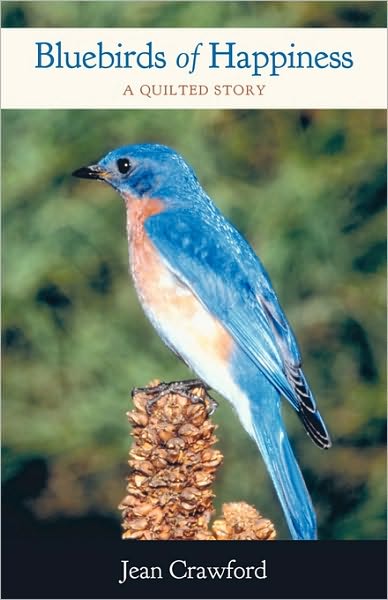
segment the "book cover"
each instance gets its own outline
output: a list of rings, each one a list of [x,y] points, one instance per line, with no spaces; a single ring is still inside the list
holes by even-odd
[[[386,2],[72,1],[6,1],[1,4],[3,309],[2,470],[3,598],[349,598],[386,597],[386,411],[384,366],[386,359],[386,205],[387,11]]]

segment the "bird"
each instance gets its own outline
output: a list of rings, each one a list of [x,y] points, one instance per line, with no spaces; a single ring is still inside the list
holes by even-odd
[[[155,143],[138,143],[112,150],[96,163],[79,168],[72,173],[76,177],[105,182],[118,192],[125,204],[130,271],[138,297],[146,315],[165,344],[209,387],[231,402],[244,428],[256,443],[271,478],[293,540],[317,540],[317,519],[311,499],[287,435],[282,415],[282,398],[289,402],[299,417],[307,433],[319,448],[326,449],[331,446],[330,436],[303,371],[299,347],[264,266],[250,244],[222,213],[202,187],[193,169],[178,152],[168,146]]]

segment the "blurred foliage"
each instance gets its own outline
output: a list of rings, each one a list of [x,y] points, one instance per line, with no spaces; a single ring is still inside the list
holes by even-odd
[[[157,377],[165,381],[192,376],[161,342],[142,313],[128,275],[124,211],[120,198],[106,186],[74,179],[69,175],[75,168],[94,161],[113,148],[127,143],[160,142],[176,148],[192,165],[205,189],[260,253],[299,340],[307,374],[334,439],[334,448],[325,453],[314,447],[288,406],[283,407],[293,444],[317,510],[321,538],[360,539],[385,537],[386,480],[385,475],[385,286],[386,116],[384,111],[184,111],[84,111],[4,111],[2,116],[3,180],[3,474],[6,479],[16,477],[30,460],[41,460],[48,466],[45,488],[34,494],[33,507],[42,522],[53,515],[87,515],[94,511],[120,518],[116,506],[125,491],[126,458],[129,445],[127,419],[130,389]],[[254,504],[275,523],[280,534],[287,535],[281,512],[257,450],[243,430],[228,403],[222,400],[215,417],[225,462],[217,486],[217,503],[243,500]],[[287,25],[343,23],[338,15],[346,3],[275,3],[263,3],[261,25],[268,25],[271,11],[286,11]],[[39,3],[4,3],[3,18],[14,19],[17,11],[23,25],[55,25],[55,19],[85,26],[78,3],[60,3],[39,9]],[[206,25],[203,6],[182,2],[173,14],[172,5],[153,3],[131,3],[136,24],[150,25],[171,23]],[[255,3],[216,3],[208,24],[235,25],[244,24],[249,11],[259,11]],[[94,15],[89,24],[128,25],[103,3],[93,3]],[[361,3],[371,25],[378,19],[371,3]],[[120,2],[125,15],[129,5]]]
[[[178,1],[119,1],[99,2],[86,0],[81,2],[65,1],[48,2],[44,1],[22,2],[8,1],[2,2],[3,26],[8,27],[246,27],[258,26],[264,27],[386,27],[386,3],[381,1],[344,1],[340,2],[268,1],[201,1],[193,2],[184,0]]]

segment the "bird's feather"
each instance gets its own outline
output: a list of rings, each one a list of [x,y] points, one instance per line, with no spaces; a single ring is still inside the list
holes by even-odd
[[[291,447],[284,425],[281,413],[278,393],[263,376],[253,378],[256,393],[258,397],[258,402],[252,405],[251,409],[254,437],[259,448],[273,482],[280,501],[293,539],[300,540],[313,540],[317,538],[317,529],[316,518],[310,497],[300,470]]]

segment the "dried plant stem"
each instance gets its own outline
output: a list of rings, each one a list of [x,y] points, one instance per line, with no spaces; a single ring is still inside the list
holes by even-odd
[[[132,426],[133,443],[130,452],[129,464],[131,468],[127,486],[127,495],[118,506],[122,513],[123,538],[146,540],[220,540],[243,539],[266,540],[274,539],[276,533],[273,524],[262,516],[252,507],[242,502],[223,505],[223,516],[209,526],[211,516],[214,512],[212,487],[217,469],[223,460],[221,452],[213,447],[217,440],[214,434],[215,427],[208,415],[214,403],[203,386],[191,389],[190,397],[173,387],[160,387],[157,381],[144,390],[135,391],[133,398],[135,409],[127,414]]]

